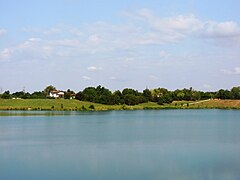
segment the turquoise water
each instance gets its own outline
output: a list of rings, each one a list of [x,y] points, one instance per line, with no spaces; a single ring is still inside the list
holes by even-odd
[[[22,112],[30,116],[0,116],[0,180],[51,179],[122,179],[200,179],[216,179],[220,180],[233,179],[240,180],[240,111],[232,110],[148,110],[144,111],[118,111],[96,112],[60,112]],[[20,114],[21,111],[6,113]],[[35,113],[38,115],[32,116]]]

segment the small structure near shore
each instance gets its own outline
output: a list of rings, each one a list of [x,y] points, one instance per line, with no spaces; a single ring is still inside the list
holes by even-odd
[[[59,90],[52,90],[54,91],[50,91],[49,96],[49,97],[56,98],[63,98],[70,99],[74,99],[76,95],[74,92],[71,92]]]
[[[49,96],[49,97],[58,98],[64,98],[64,91],[58,90],[52,90],[54,91],[50,91]]]

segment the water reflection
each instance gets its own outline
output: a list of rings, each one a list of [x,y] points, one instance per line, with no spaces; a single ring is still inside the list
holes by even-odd
[[[240,116],[240,111],[198,110],[169,110],[165,111],[125,111],[91,112],[86,113],[76,112],[68,112],[67,116],[10,116],[0,117],[0,179],[240,179],[240,121],[236,118]]]

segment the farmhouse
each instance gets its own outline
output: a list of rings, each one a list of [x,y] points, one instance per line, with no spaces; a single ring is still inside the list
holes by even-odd
[[[64,91],[58,90],[54,90],[50,92],[49,95],[50,97],[59,98],[64,98]]]
[[[56,90],[52,90],[54,91],[50,91],[49,96],[49,97],[58,98],[75,99],[76,94],[72,91],[68,90],[69,91]]]

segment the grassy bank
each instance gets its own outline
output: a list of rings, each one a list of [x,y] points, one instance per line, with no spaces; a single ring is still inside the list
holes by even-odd
[[[150,102],[137,105],[133,106],[121,105],[105,105],[94,103],[75,100],[57,99],[0,99],[0,110],[130,110],[153,109],[183,109],[200,108],[198,109],[204,108],[208,108],[231,109],[240,109],[240,100],[212,100],[200,102],[195,102],[179,101],[164,105],[161,106],[156,103]]]
[[[240,100],[211,100],[204,102],[196,103],[192,105],[190,105],[190,108],[204,108],[213,109],[211,108],[216,109],[240,109]]]

